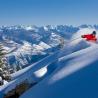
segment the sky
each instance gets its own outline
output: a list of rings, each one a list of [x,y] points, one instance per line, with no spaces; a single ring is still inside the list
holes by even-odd
[[[93,25],[94,24],[98,24],[98,0],[0,0],[0,25],[34,25],[39,25],[37,26],[44,25],[61,25],[59,24],[66,25],[64,24],[70,25],[74,25],[89,24]]]

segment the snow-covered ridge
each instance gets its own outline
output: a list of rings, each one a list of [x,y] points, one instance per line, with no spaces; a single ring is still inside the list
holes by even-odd
[[[94,44],[87,48],[82,50],[78,51],[66,56],[66,55],[62,58],[60,59],[58,63],[59,65],[55,71],[48,77],[39,83],[35,86],[30,89],[19,98],[27,98],[25,97],[29,96],[29,98],[35,97],[36,98],[40,98],[38,97],[45,98],[51,98],[51,96],[55,98],[60,98],[62,95],[62,98],[66,98],[64,97],[71,98],[73,97],[78,98],[83,98],[81,97],[88,98],[86,97],[90,98],[91,96],[97,98],[98,96],[96,89],[98,89],[97,83],[98,81],[97,75],[94,74],[97,73],[98,73],[98,71],[95,69],[98,68],[98,45],[96,44]]]
[[[52,63],[56,61],[57,63],[58,59],[59,58],[65,55],[67,55],[73,53],[75,47],[73,47],[77,45],[77,43],[75,42],[71,42],[68,46],[64,46],[66,47],[62,50],[58,51],[55,53],[45,58],[37,63],[33,65],[32,65],[22,72],[18,74],[15,76],[14,75],[14,80],[9,83],[5,86],[1,88],[1,91],[4,91],[6,94],[9,90],[13,89],[17,84],[18,86],[18,82],[19,83],[25,80],[25,79],[28,80],[29,80],[32,74],[37,71],[40,70],[40,69],[45,67],[46,65],[46,67]],[[90,50],[89,46],[86,50],[85,48],[86,52],[83,50],[81,49],[83,49],[81,46],[80,50],[85,52],[83,53],[86,53],[88,48],[89,51]],[[78,43],[82,41],[82,39],[80,40],[77,39],[77,41]],[[87,47],[87,44],[85,44],[85,47]],[[66,51],[64,50],[68,50],[64,53],[63,51]],[[35,81],[37,80],[33,80],[31,81]],[[70,48],[70,51],[67,51],[69,50]],[[92,44],[91,46],[93,46]],[[63,52],[63,54],[61,53]],[[68,55],[67,57],[69,57]]]
[[[38,98],[39,98],[40,95],[43,98],[45,98],[49,96],[52,97],[48,94],[52,93],[51,91],[53,90],[53,97],[56,98],[60,98],[60,93],[64,94],[64,96],[63,98],[67,97],[67,96],[63,90],[61,84],[57,84],[59,81],[62,82],[62,79],[66,80],[66,78],[72,75],[80,70],[85,69],[88,65],[88,67],[92,65],[92,63],[96,65],[97,63],[98,57],[97,53],[98,51],[98,47],[97,43],[88,42],[81,38],[82,33],[83,34],[90,33],[94,30],[98,31],[93,27],[85,28],[84,27],[80,29],[80,26],[78,32],[76,27],[74,30],[73,29],[71,26],[71,30],[72,30],[74,31],[71,31],[70,32],[68,28],[67,30],[73,35],[71,36],[70,36],[70,40],[67,40],[69,42],[66,42],[64,48],[60,50],[56,50],[55,52],[39,61],[33,64],[32,64],[26,68],[23,69],[13,74],[12,75],[12,81],[0,87],[0,91],[4,94],[8,93],[11,90],[21,83],[26,80],[31,83],[34,81],[38,83],[38,85],[36,85],[32,88],[26,93],[22,96],[22,98],[26,98],[28,95],[32,98],[32,96]],[[53,44],[55,47],[55,44],[59,43],[62,37],[62,32],[65,32],[64,26],[58,26],[59,30],[56,30],[60,32],[57,32],[52,29],[57,29],[56,27],[52,28],[51,26],[49,29],[49,30],[45,28],[42,27],[38,30],[41,30],[41,32],[35,32],[31,30],[25,30],[28,31],[28,34],[33,35],[33,33],[37,33],[41,36],[43,34],[47,34],[42,37],[39,38],[43,38],[38,42],[35,42],[33,43],[26,40],[22,39],[22,43],[19,43],[11,39],[10,43],[9,44],[10,37],[8,40],[8,37],[4,37],[5,39],[0,38],[5,41],[4,44],[6,47],[4,48],[8,50],[14,46],[16,46],[16,48],[12,50],[10,54],[8,54],[8,56],[12,56],[14,54],[16,59],[16,57],[21,61],[23,65],[27,63],[27,56],[30,60],[32,57],[30,59],[31,54],[37,53],[43,55],[47,53],[51,50]],[[56,91],[60,86],[61,92],[56,95]],[[52,84],[54,87],[52,90],[51,88],[47,88],[51,86]],[[66,86],[66,82],[65,80],[62,84]],[[41,92],[39,92],[41,88],[42,89],[43,89]],[[75,29],[77,31],[75,34],[75,30],[74,32]],[[67,39],[65,37],[64,40],[66,40]],[[24,30],[22,29],[23,31],[21,32],[24,32]],[[65,35],[68,33],[67,31]],[[27,36],[27,35],[25,37],[29,38]],[[69,37],[68,38],[69,35],[67,35],[68,39]],[[44,86],[45,89],[44,90],[43,87]],[[8,43],[8,44],[5,43],[9,42]],[[23,58],[25,57],[26,55],[26,58]],[[56,90],[55,88],[56,85]],[[47,93],[42,93],[45,92]]]
[[[7,61],[13,70],[16,70],[16,67],[19,66],[20,68],[23,67],[27,66],[32,63],[38,61],[31,58],[35,58],[31,56],[37,55],[35,57],[40,59],[48,55],[50,50],[50,53],[54,53],[52,52],[55,51],[59,49],[59,44],[61,44],[61,39],[65,40],[64,41],[68,40],[68,38],[72,36],[72,34],[79,30],[77,27],[68,26],[64,25],[52,26],[53,25],[43,26],[39,27],[31,25],[27,26],[21,25],[22,26],[19,25],[15,26],[4,26],[0,27],[0,41],[2,41],[5,50],[8,54],[7,55]],[[40,54],[40,58],[39,56]]]

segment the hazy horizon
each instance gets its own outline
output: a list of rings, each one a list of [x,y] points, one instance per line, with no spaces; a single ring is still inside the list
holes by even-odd
[[[0,0],[0,26],[7,25],[35,25],[39,26],[46,25],[67,25],[73,25],[78,26],[82,24],[88,24],[92,25],[97,24],[98,19],[98,15],[97,11],[98,7],[98,0]]]

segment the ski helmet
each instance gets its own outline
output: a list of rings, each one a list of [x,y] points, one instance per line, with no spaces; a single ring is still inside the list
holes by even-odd
[[[92,34],[96,35],[96,31],[93,31]]]

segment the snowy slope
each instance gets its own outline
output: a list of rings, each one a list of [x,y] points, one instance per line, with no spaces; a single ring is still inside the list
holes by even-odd
[[[84,82],[83,87],[86,81],[85,81],[87,78],[87,76],[85,80],[84,74],[81,76],[82,73],[77,76],[78,75],[74,73],[80,73],[81,70],[84,70],[89,67],[91,70],[91,66],[97,64],[98,56],[98,47],[97,43],[87,42],[80,37],[80,35],[86,33],[86,32],[91,33],[93,29],[85,28],[87,29],[82,29],[80,30],[74,35],[73,36],[68,43],[66,41],[65,47],[61,50],[57,51],[54,53],[48,56],[36,63],[30,65],[30,66],[19,71],[14,74],[12,74],[12,81],[0,87],[0,91],[4,94],[13,89],[18,85],[24,81],[24,80],[28,80],[30,82],[36,81],[35,82],[39,83],[33,87],[21,96],[20,98],[25,98],[29,96],[31,96],[28,98],[33,98],[31,97],[38,98],[51,98],[51,96],[54,98],[65,98],[65,97],[69,98],[73,98],[70,93],[71,90],[72,95],[74,95],[75,98],[90,98],[88,94],[86,97],[80,94],[80,96],[73,93],[72,94],[70,83],[73,88],[72,89],[76,89],[76,92],[80,93],[78,89],[74,83],[78,82],[77,81],[81,84],[81,81],[76,80],[81,77],[78,77],[80,75]],[[24,51],[23,52],[27,51],[27,53],[30,51],[31,47],[36,47],[35,51],[36,50],[39,50],[48,49],[52,47],[42,41],[38,44],[39,45],[33,44],[33,46],[27,42],[17,50],[21,51],[20,50],[20,49]],[[75,80],[72,78],[72,82],[70,77],[74,77],[72,76],[76,77]],[[60,29],[64,30],[61,25]],[[70,80],[70,81],[67,80],[67,77]],[[76,85],[80,87],[82,85]],[[92,76],[90,79],[93,78]],[[45,28],[44,28],[45,30],[47,29]],[[86,72],[89,73],[89,71]],[[65,93],[66,91],[67,93],[67,94]],[[67,81],[69,82],[65,82]],[[68,92],[67,90],[68,88]],[[73,91],[74,93],[74,90]],[[83,97],[80,97],[81,96]]]
[[[50,25],[44,26],[39,27],[31,25],[26,26],[22,25],[19,25],[15,26],[4,26],[0,27],[0,41],[1,39],[6,50],[9,54],[7,56],[7,61],[10,66],[11,70],[15,70],[16,73],[17,69],[16,71],[17,66],[23,68],[31,64],[32,63],[34,63],[51,53],[58,50],[59,48],[59,44],[61,44],[61,39],[65,40],[64,41],[64,42],[69,41],[73,34],[75,34],[74,39],[75,37],[80,37],[80,35],[86,33],[90,33],[94,30],[98,30],[97,25],[94,26],[84,25],[77,27],[70,26],[64,25],[60,25],[54,26]],[[35,58],[39,58],[38,60]],[[76,35],[75,33],[76,33],[78,34]],[[40,54],[40,58],[39,56]],[[33,58],[35,59],[32,59]]]
[[[95,45],[90,46],[89,48],[83,49],[77,52],[71,54],[60,59],[59,61],[59,65],[58,67],[52,74],[42,81],[35,86],[33,87],[21,96],[20,98],[25,98],[29,96],[29,98],[63,98],[98,98],[98,92],[97,94],[98,88],[98,84],[97,86],[98,80],[98,70],[97,72],[98,66],[98,45],[95,44]]]
[[[21,82],[19,81],[25,81],[23,80],[28,79],[29,81],[30,75],[31,77],[34,72],[36,73],[36,71],[41,70],[39,69],[46,67],[44,66],[48,67],[46,66],[50,64],[53,62],[57,61],[58,58],[64,56],[62,55],[67,55],[73,52],[74,48],[75,44],[76,45],[75,41],[74,43],[69,43],[71,44],[66,46],[68,47],[64,46],[66,47],[61,51],[58,51],[53,54],[52,54],[49,56],[34,64],[33,64],[27,68],[24,69],[13,75],[13,78],[16,80],[14,80],[10,83],[6,85],[3,85],[5,86],[0,89],[6,92],[7,92],[13,88],[19,83]],[[77,40],[77,42],[81,42],[81,40]],[[33,79],[32,77],[32,81],[34,79],[35,82],[35,76]],[[65,51],[66,49],[67,51],[62,53],[62,51]],[[85,46],[87,46],[86,44]],[[37,74],[36,76],[38,76]],[[82,50],[82,47],[81,48]],[[53,68],[53,65],[52,66]]]
[[[72,36],[72,38],[81,37],[81,35],[88,34],[90,34],[94,31],[98,31],[94,28],[84,28],[82,29],[81,29]],[[98,36],[98,32],[96,32],[97,34],[97,38]]]
[[[85,40],[80,39],[79,35],[80,35],[79,33],[84,31],[87,30],[88,32],[92,32],[85,29],[84,30],[79,32],[71,38],[73,39],[77,39],[71,42],[70,43],[70,44],[64,47],[64,48],[59,54],[59,56],[62,58],[59,58],[59,62],[56,64],[58,65],[56,69],[51,75],[47,76],[48,77],[37,84],[37,85],[33,87],[21,96],[20,98],[25,98],[28,96],[29,96],[29,98],[35,97],[33,98],[52,98],[50,97],[57,98],[97,98],[98,96],[97,92],[98,88],[97,83],[98,81],[98,76],[95,74],[98,74],[97,69],[96,71],[98,59],[98,45],[95,43],[90,42],[86,42]],[[97,78],[94,78],[94,74],[97,77]],[[96,81],[93,80],[95,79]],[[81,34],[83,34],[82,32]],[[89,85],[88,83],[89,81]]]

